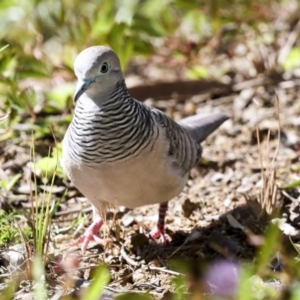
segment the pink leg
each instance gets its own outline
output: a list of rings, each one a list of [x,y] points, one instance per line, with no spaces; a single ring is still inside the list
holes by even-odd
[[[100,237],[99,235],[99,231],[103,225],[103,221],[101,217],[97,216],[98,217],[94,217],[94,221],[92,223],[87,229],[83,235],[82,235],[74,241],[69,244],[69,246],[76,246],[81,244],[81,248],[82,252],[85,252],[90,241],[94,241],[99,244],[105,244],[105,240]]]
[[[165,219],[166,213],[168,206],[168,202],[164,202],[159,204],[159,213],[157,225],[148,235],[154,239],[160,238],[160,242],[163,244],[166,244],[165,231],[164,226],[165,228]]]

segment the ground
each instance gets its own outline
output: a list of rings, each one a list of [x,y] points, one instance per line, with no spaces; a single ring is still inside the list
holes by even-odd
[[[50,295],[80,294],[91,277],[94,268],[103,262],[110,266],[111,280],[105,292],[107,297],[123,291],[148,291],[158,299],[168,299],[169,292],[174,292],[173,280],[181,273],[189,273],[187,286],[190,291],[195,288],[197,280],[209,262],[224,258],[237,262],[253,262],[259,245],[263,244],[263,234],[276,213],[288,235],[294,235],[297,242],[299,213],[298,206],[299,192],[296,188],[290,189],[284,186],[294,182],[299,176],[300,74],[299,69],[288,71],[275,67],[259,72],[257,66],[244,55],[238,53],[229,59],[225,54],[216,55],[215,69],[229,63],[229,70],[217,80],[199,80],[192,83],[172,72],[171,63],[167,61],[159,72],[150,62],[142,65],[132,63],[139,71],[138,80],[131,75],[130,67],[126,78],[133,96],[164,111],[177,120],[188,115],[205,112],[225,112],[232,117],[202,143],[203,155],[197,167],[192,170],[186,187],[178,197],[170,201],[166,220],[167,246],[149,240],[145,236],[155,224],[157,219],[158,205],[143,207],[132,210],[120,207],[107,211],[107,220],[102,234],[109,234],[113,242],[105,246],[91,245],[83,255],[79,248],[67,246],[69,241],[80,233],[91,222],[91,210],[89,202],[79,193],[65,177],[57,177],[52,188],[52,198],[57,204],[59,199],[63,199],[54,210],[49,238],[49,252],[54,253],[47,262],[47,282]],[[22,210],[26,216],[30,211],[31,156],[29,147],[22,147],[22,141],[4,141],[1,146],[1,178],[16,174],[23,174],[20,183],[14,187],[3,202]],[[30,283],[22,285],[15,299],[25,298]],[[281,271],[281,259],[275,259],[269,267],[275,271]],[[38,141],[36,146],[38,155],[46,157],[45,143],[40,148]],[[75,231],[75,225],[69,227],[81,214],[85,219]],[[159,81],[148,74],[161,74]],[[39,180],[38,191],[46,190]],[[24,129],[20,125],[18,129],[21,139]],[[291,227],[285,227],[284,217]],[[234,50],[240,49],[238,45],[233,45]],[[258,74],[250,76],[251,71]]]

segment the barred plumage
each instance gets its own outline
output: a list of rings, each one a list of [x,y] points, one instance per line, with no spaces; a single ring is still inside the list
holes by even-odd
[[[69,143],[70,155],[73,159],[82,161],[84,163],[91,166],[106,162],[112,162],[127,159],[128,157],[137,156],[144,148],[149,146],[151,142],[155,142],[158,134],[158,130],[154,128],[154,120],[150,110],[131,98],[127,91],[124,80],[117,84],[116,88],[108,98],[110,100],[100,107],[95,106],[95,110],[87,111],[84,101],[79,100],[76,106],[73,120],[68,131],[66,142]]]
[[[85,164],[90,166],[97,165],[104,162],[114,162],[134,157],[147,147],[153,148],[153,145],[157,140],[159,133],[157,125],[161,126],[165,130],[167,138],[170,144],[168,155],[175,158],[174,167],[180,168],[183,175],[189,171],[195,165],[201,154],[201,146],[184,130],[170,118],[159,110],[149,108],[131,97],[128,92],[127,88],[123,79],[115,85],[117,86],[108,97],[108,101],[103,105],[92,110],[87,110],[83,99],[78,101],[76,106],[73,120],[68,131],[68,137],[65,142],[69,143],[70,155],[73,159],[81,161]]]
[[[131,208],[147,204],[160,203],[160,211],[157,229],[151,233],[152,238],[160,236],[164,241],[164,217],[168,201],[180,193],[186,183],[189,171],[197,163],[202,151],[200,144],[206,137],[228,118],[225,114],[214,114],[204,117],[196,116],[184,119],[179,124],[157,109],[151,108],[131,98],[124,81],[118,58],[114,52],[108,48],[100,46],[95,46],[87,49],[80,53],[75,62],[75,72],[78,79],[77,89],[74,98],[76,105],[73,119],[64,138],[63,153],[63,166],[67,174],[76,186],[92,203],[94,210],[94,222],[83,236],[75,244],[82,243],[83,251],[90,240],[100,241],[97,232],[103,223],[100,217],[100,211],[106,204],[121,205]]]

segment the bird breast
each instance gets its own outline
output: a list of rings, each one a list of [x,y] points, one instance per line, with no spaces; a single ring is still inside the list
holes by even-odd
[[[63,160],[63,166],[68,176],[74,184],[82,193],[96,208],[100,206],[103,201],[107,202],[113,205],[122,206],[131,208],[168,201],[179,194],[185,186],[188,174],[182,175],[173,164],[172,157],[168,156],[169,145],[162,129],[159,129],[160,133],[154,143],[150,143],[149,147],[144,148],[142,152],[138,155],[133,157],[127,157],[124,161],[106,162],[99,163],[92,165],[79,160],[77,161],[70,157],[68,149],[70,147],[64,141]]]

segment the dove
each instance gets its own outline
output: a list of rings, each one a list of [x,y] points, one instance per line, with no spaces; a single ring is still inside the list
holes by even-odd
[[[92,46],[82,51],[75,60],[74,67],[75,74],[78,80],[74,97],[75,106],[73,118],[67,130],[63,140],[62,166],[69,178],[75,186],[90,202],[93,208],[93,221],[82,236],[71,243],[71,245],[81,245],[82,252],[86,250],[90,242],[104,243],[104,239],[100,236],[99,231],[103,224],[103,215],[107,206],[124,206],[131,209],[149,204],[159,204],[159,212],[157,225],[148,235],[154,239],[160,239],[161,243],[166,243],[165,230],[165,218],[168,205],[168,201],[180,194],[186,184],[190,170],[197,165],[202,152],[201,142],[230,117],[223,113],[214,113],[190,116],[177,123],[163,112],[159,110],[148,106],[131,97],[126,85],[121,68],[119,58],[113,50],[104,46]]]

